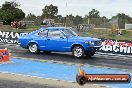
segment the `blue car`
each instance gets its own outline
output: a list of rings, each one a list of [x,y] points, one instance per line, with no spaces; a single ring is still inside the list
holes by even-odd
[[[88,37],[81,37],[76,34],[73,30],[69,28],[59,27],[49,27],[45,28],[42,28],[38,30],[32,32],[26,35],[19,37],[20,46],[29,50],[29,52],[34,53],[39,53],[40,51],[49,52],[49,53],[52,52],[72,52],[72,53],[75,57],[80,58],[86,56],[90,57],[94,55],[96,50],[97,50],[101,47],[101,43],[102,43],[101,39]]]

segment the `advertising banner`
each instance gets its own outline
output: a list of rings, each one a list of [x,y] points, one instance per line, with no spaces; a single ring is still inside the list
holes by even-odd
[[[132,55],[132,41],[128,41],[122,40],[123,41],[111,40],[107,40],[103,39],[102,46],[100,49],[101,52],[111,53],[115,54],[119,54]]]
[[[11,44],[19,44],[18,39],[18,37],[24,35],[28,33],[15,32],[11,32],[7,31],[8,32],[0,31],[0,43]]]

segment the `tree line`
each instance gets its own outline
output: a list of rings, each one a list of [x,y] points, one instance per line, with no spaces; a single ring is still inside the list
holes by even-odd
[[[94,9],[93,9],[83,17],[78,15],[74,16],[71,14],[64,17],[63,16],[58,14],[58,7],[51,4],[52,5],[46,5],[42,10],[43,12],[41,16],[35,16],[35,14],[29,13],[25,18],[25,13],[19,8],[20,6],[21,5],[17,3],[12,1],[11,2],[7,2],[7,1],[1,6],[0,7],[0,20],[1,20],[5,23],[3,24],[7,24],[9,25],[12,21],[17,20],[27,19],[28,20],[33,20],[37,22],[38,22],[38,24],[44,20],[45,19],[54,19],[56,23],[68,23],[65,25],[70,26],[74,26],[72,25],[77,26],[79,24],[93,24],[98,25],[103,24],[110,21],[111,19],[116,18],[120,19],[119,21],[123,23],[132,23],[132,17],[130,17],[130,16],[123,13],[119,13],[115,16],[114,16],[110,19],[106,18],[108,17],[102,16],[101,18],[100,13],[98,10]]]

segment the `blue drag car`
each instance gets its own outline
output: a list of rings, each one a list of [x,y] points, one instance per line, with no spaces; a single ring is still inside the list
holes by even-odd
[[[32,32],[26,35],[19,37],[20,46],[27,49],[32,53],[39,53],[40,51],[51,52],[72,52],[73,55],[78,58],[86,56],[88,56],[90,57],[94,55],[96,50],[97,50],[101,47],[101,43],[102,43],[101,39],[88,37],[81,37],[76,34],[73,30],[69,28],[57,27],[48,27],[46,28],[42,28],[38,30]]]

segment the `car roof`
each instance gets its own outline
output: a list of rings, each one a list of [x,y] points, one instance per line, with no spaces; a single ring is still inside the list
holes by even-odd
[[[41,29],[37,30],[30,32],[30,35],[34,34],[41,31],[48,29],[49,30],[64,30],[66,28],[64,27],[42,27],[44,28],[39,28]]]

